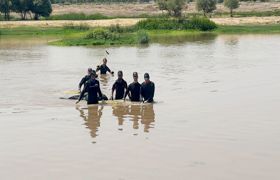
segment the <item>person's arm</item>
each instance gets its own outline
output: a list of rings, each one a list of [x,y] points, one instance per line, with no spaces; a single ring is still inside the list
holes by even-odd
[[[144,98],[143,91],[144,93],[143,89],[143,85],[141,85],[140,88],[140,101],[144,102]]]
[[[155,84],[153,83],[151,87],[151,91],[147,100],[147,102],[153,102],[154,93],[155,91]]]
[[[98,93],[102,100],[103,100],[103,96],[101,91],[99,81],[98,84]]]
[[[124,81],[124,87],[127,91],[128,88],[127,83],[128,82]]]
[[[106,70],[111,73],[111,71],[109,67],[107,66],[106,65]]]
[[[100,69],[100,65],[98,65],[96,69],[96,74]]]
[[[85,84],[86,78],[87,77],[83,77],[80,82],[79,85],[79,90],[81,90],[82,85]]]
[[[111,100],[113,100],[113,96],[115,89],[115,84],[117,83],[114,83],[112,87]]]
[[[87,92],[88,88],[88,84],[85,84],[85,86],[82,91],[77,102],[76,103],[76,104],[79,103],[84,96],[85,92]]]
[[[114,74],[113,70],[112,72],[108,66],[106,66],[108,72],[109,72],[113,75]]]
[[[130,99],[130,86],[127,87],[129,88],[127,88],[124,96],[124,100],[125,100],[127,95],[128,95]]]

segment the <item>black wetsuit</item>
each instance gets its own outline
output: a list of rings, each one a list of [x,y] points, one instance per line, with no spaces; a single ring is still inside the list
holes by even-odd
[[[125,80],[121,79],[117,79],[113,85],[112,90],[112,91],[116,90],[115,98],[116,100],[121,99],[125,98],[124,97],[125,91],[126,88],[127,90],[127,84]]]
[[[81,80],[79,84],[79,85],[80,90],[83,85],[85,86],[85,83],[91,78],[90,75],[85,75],[87,76],[84,76]]]
[[[88,92],[88,97],[87,104],[97,104],[98,102],[99,97],[102,97],[102,93],[101,93],[99,81],[95,79],[91,79],[86,82],[85,87],[81,93],[79,98],[79,102],[82,99],[86,92]]]
[[[100,69],[100,73],[102,74],[106,74],[108,70],[109,73],[110,71],[111,73],[111,71],[107,65],[101,64],[103,65],[98,66],[96,70],[97,73]]]
[[[144,101],[151,102],[155,101],[153,100],[155,89],[155,85],[151,80],[149,83],[143,82],[141,86],[141,94],[144,99]]]
[[[140,91],[141,87],[140,83],[136,82],[134,82],[130,84],[127,89],[125,94],[125,98],[128,95],[131,101],[140,101]]]

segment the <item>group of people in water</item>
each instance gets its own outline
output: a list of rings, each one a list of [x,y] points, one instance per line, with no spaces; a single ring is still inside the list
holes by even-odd
[[[120,99],[126,100],[127,95],[132,102],[145,102],[150,103],[154,101],[155,84],[151,80],[150,82],[150,77],[148,73],[144,73],[144,81],[141,85],[138,81],[138,73],[133,71],[133,82],[127,86],[127,82],[123,78],[123,72],[118,70],[118,77],[112,87],[111,100],[122,100]],[[113,75],[114,73],[107,65],[107,59],[104,57],[102,65],[97,66],[96,70],[91,69],[93,68],[88,68],[88,74],[82,78],[79,84],[80,95],[78,101],[75,103],[79,103],[84,97],[87,92],[88,95],[87,104],[98,104],[98,100],[109,100],[101,91],[99,82],[96,78],[98,77],[96,72],[100,71],[100,74],[107,74],[107,72]],[[80,89],[83,87],[83,90]],[[114,95],[115,92],[115,97]]]

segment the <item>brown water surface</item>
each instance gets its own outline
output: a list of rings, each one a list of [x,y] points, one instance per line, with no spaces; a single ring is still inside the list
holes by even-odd
[[[89,66],[96,67],[105,55],[105,48],[81,47],[57,47],[45,45],[49,39],[27,38],[0,38],[0,123],[0,179],[58,179],[77,180],[103,179],[130,180],[157,179],[164,180],[174,179],[183,180],[189,179],[196,180],[278,180],[280,160],[280,123],[279,119],[280,93],[280,35],[233,35],[207,36],[190,38],[177,44],[153,44],[147,47],[109,47],[108,65],[113,71],[123,70],[125,79],[131,83],[133,71],[139,72],[141,82],[144,73],[149,72],[156,86],[155,104],[122,104],[93,106],[87,109],[84,103],[76,106],[75,101],[59,99],[64,91],[77,89],[79,81]],[[108,76],[99,77],[104,94],[109,96],[111,87],[116,77]]]

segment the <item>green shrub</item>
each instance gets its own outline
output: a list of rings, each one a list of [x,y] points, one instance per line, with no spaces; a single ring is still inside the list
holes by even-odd
[[[110,32],[121,33],[127,32],[131,32],[135,29],[132,27],[123,27],[118,24],[114,25],[112,25],[108,28]]]
[[[58,15],[53,15],[45,19],[50,20],[92,20],[105,19],[109,19],[110,17],[100,14],[99,13],[87,15],[83,13],[70,13],[66,14]]]
[[[185,19],[159,18],[143,20],[137,23],[135,27],[137,28],[135,29],[154,30],[195,30],[208,31],[217,28],[217,25],[212,21],[207,18],[197,17],[196,17],[189,19]]]
[[[143,30],[141,30],[137,32],[137,40],[139,44],[148,44],[150,40],[149,36],[147,32]]]
[[[92,31],[93,32],[88,33],[85,37],[85,39],[102,40],[112,40],[112,41],[120,39],[120,35],[118,33],[110,32],[109,30],[102,28],[97,28]]]
[[[195,17],[191,19],[190,19],[185,29],[189,28],[188,27],[188,25],[190,25],[190,29],[197,29],[203,31],[210,31],[217,28],[217,26],[214,22],[207,18]]]
[[[171,30],[180,29],[179,25],[180,26],[181,26],[176,19],[160,18],[150,18],[152,19],[143,20],[137,23],[136,26],[137,29],[154,30]]]
[[[63,26],[63,29],[70,30],[77,30],[86,31],[90,29],[90,27],[86,24],[80,23],[82,24],[76,25],[75,25],[71,23],[69,24],[67,24]]]

